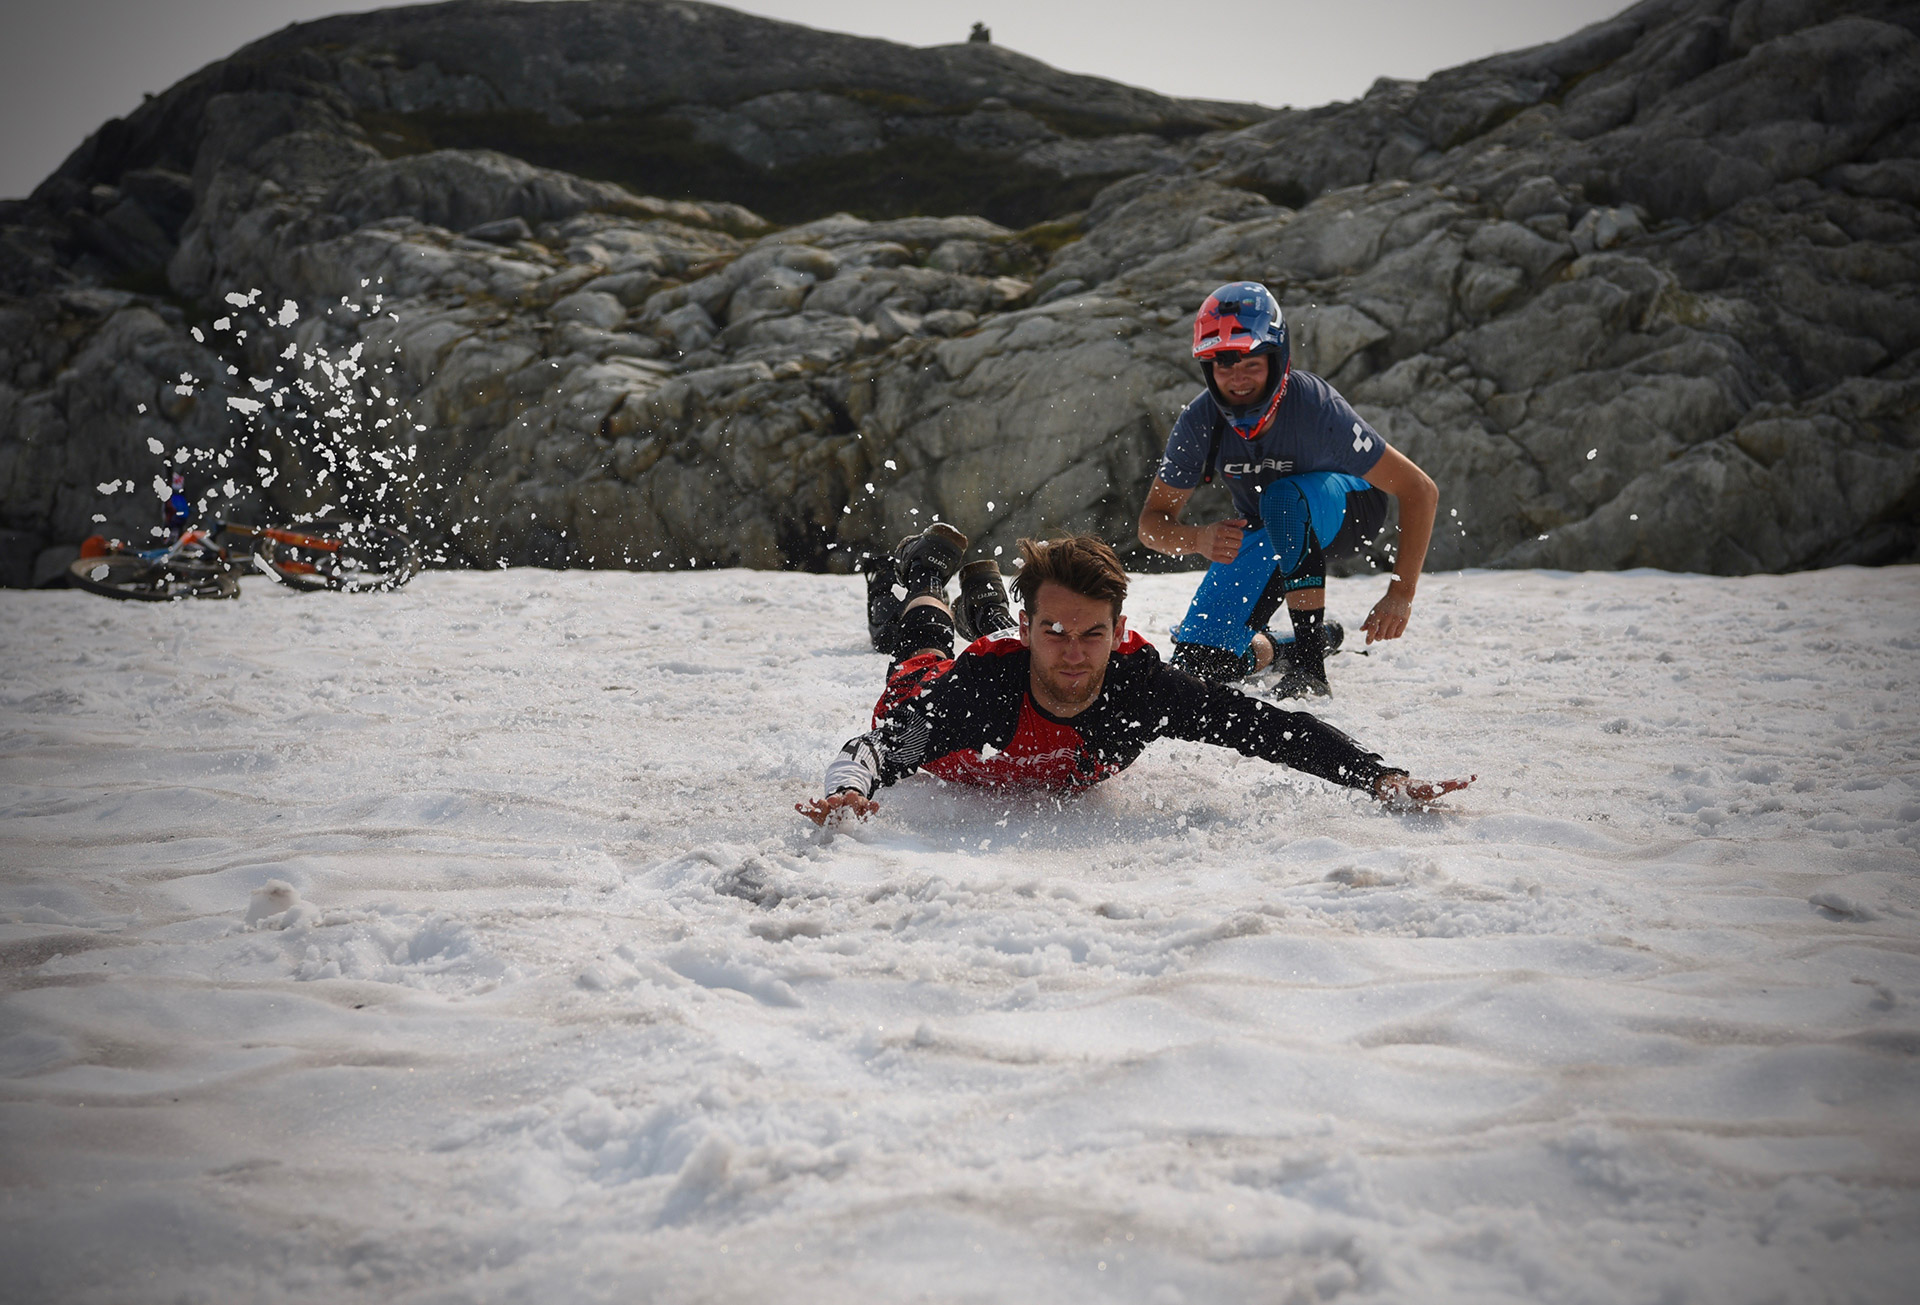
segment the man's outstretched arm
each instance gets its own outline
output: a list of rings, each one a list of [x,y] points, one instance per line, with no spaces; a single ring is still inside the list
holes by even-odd
[[[1429,547],[1438,504],[1438,487],[1416,464],[1389,446],[1364,479],[1397,498],[1400,509],[1400,530],[1393,577],[1386,593],[1370,612],[1364,624],[1368,643],[1401,637],[1407,627],[1424,561]]]
[[[849,816],[864,819],[879,809],[873,796],[885,782],[882,749],[885,745],[885,728],[877,728],[866,734],[849,740],[827,766],[825,778],[826,796],[795,805],[795,809],[820,826]]]
[[[988,743],[1004,747],[1024,693],[1024,663],[964,655],[915,699],[894,706],[875,729],[847,741],[827,766],[824,797],[794,808],[819,824],[850,813],[862,819],[878,809],[877,791],[915,772],[926,763],[960,749],[976,748]]]
[[[1228,686],[1207,683],[1171,667],[1162,667],[1154,683],[1165,723],[1160,732],[1169,736],[1227,746],[1245,755],[1259,757],[1362,791],[1391,806],[1425,806],[1444,794],[1467,786],[1472,780],[1417,781],[1403,768],[1391,766],[1342,731],[1310,713],[1289,711],[1250,697]]]
[[[842,790],[834,794],[795,805],[795,810],[806,816],[817,825],[825,826],[830,820],[838,821],[849,815],[862,820],[879,809],[879,803],[852,790]]]
[[[1376,783],[1373,794],[1376,799],[1397,810],[1425,809],[1434,805],[1438,798],[1450,792],[1466,788],[1477,779],[1477,775],[1436,781],[1418,781],[1403,772],[1390,772]]]

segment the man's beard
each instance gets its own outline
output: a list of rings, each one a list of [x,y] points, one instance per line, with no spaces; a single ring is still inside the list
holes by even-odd
[[[1104,685],[1104,668],[1097,672],[1090,673],[1086,680],[1076,689],[1064,684],[1044,669],[1038,671],[1037,677],[1039,685],[1049,699],[1062,706],[1076,709],[1085,707],[1097,697]]]

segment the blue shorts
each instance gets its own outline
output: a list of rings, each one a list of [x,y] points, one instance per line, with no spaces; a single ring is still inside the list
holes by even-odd
[[[1266,485],[1259,500],[1262,527],[1248,529],[1233,562],[1212,564],[1199,585],[1185,619],[1172,632],[1176,643],[1202,644],[1239,655],[1245,652],[1255,633],[1266,624],[1289,591],[1324,586],[1326,557],[1351,555],[1379,534],[1385,520],[1388,495],[1362,478],[1341,473],[1313,472],[1278,479]]]

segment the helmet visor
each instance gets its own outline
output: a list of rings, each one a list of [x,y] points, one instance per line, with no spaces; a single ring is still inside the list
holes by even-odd
[[[1211,359],[1222,353],[1246,353],[1253,348],[1258,339],[1251,323],[1243,323],[1236,303],[1219,304],[1211,300],[1202,310],[1195,324],[1194,357],[1201,359]]]
[[[1224,353],[1250,353],[1265,352],[1279,347],[1275,338],[1277,309],[1264,287],[1248,286],[1259,294],[1217,293],[1208,297],[1194,321],[1193,357],[1206,361]]]

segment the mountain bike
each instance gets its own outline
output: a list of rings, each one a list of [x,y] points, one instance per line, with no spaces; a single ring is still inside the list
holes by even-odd
[[[403,586],[420,568],[419,546],[408,536],[390,527],[347,520],[317,522],[303,528],[256,527],[225,523],[221,527],[223,539],[247,541],[253,565],[281,583],[299,590],[387,591]]]
[[[250,570],[262,573],[295,590],[387,591],[405,584],[420,568],[418,545],[403,533],[385,526],[341,520],[316,522],[302,527],[259,527],[218,521],[208,529],[190,528],[165,547],[141,550],[96,536],[83,543],[83,555],[70,564],[66,579],[74,586],[117,599],[152,601],[238,597],[240,575]]]

